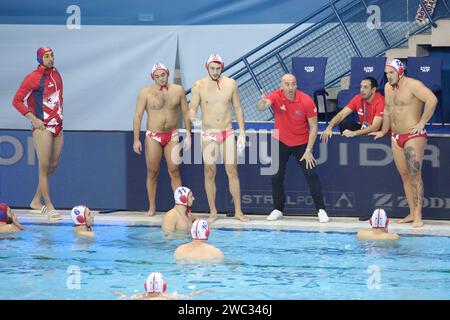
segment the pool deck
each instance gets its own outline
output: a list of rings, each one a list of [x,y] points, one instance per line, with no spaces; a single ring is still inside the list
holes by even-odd
[[[273,221],[266,221],[266,215],[248,215],[252,220],[248,222],[242,222],[234,218],[227,217],[223,214],[219,214],[219,219],[211,226],[214,228],[255,229],[290,230],[297,230],[323,232],[356,232],[361,229],[370,229],[369,221],[360,221],[354,217],[330,217],[330,223],[319,223],[317,217],[309,216],[286,216],[279,220]],[[104,214],[100,214],[96,211],[92,211],[94,214],[96,224],[131,225],[139,225],[160,226],[163,213],[158,213],[154,216],[150,217],[146,216],[144,212],[133,212],[121,211]],[[389,231],[401,234],[416,235],[450,236],[450,221],[444,220],[424,220],[425,225],[421,228],[413,228],[411,224],[400,224],[396,222],[400,219],[390,219]],[[15,210],[20,222],[27,223],[43,223],[47,222],[52,224],[65,223],[71,223],[70,211],[66,210],[59,210],[64,220],[57,222],[48,222],[47,218],[39,213],[33,213],[29,210],[17,209]],[[208,215],[203,213],[198,214],[194,213],[196,216],[207,219]]]

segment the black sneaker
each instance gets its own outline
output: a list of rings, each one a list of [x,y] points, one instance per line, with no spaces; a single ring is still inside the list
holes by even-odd
[[[233,212],[230,212],[226,213],[226,216],[229,217],[234,217],[235,215],[235,213]]]
[[[359,216],[359,221],[366,221],[370,220],[371,217],[369,216],[361,216],[360,218]]]

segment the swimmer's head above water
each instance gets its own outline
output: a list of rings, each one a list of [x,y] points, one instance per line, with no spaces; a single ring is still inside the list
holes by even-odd
[[[193,240],[208,240],[210,234],[210,230],[207,221],[202,219],[199,219],[194,221],[191,228],[191,236]]]
[[[0,203],[0,222],[6,223],[7,224],[11,224],[12,222],[11,210],[8,205],[9,204],[4,203]]]
[[[162,274],[158,272],[155,272],[150,274],[147,278],[145,283],[144,284],[145,291],[148,293],[164,293],[167,289],[167,284]]]
[[[376,209],[373,213],[371,219],[370,218],[370,223],[373,229],[383,229],[387,230],[389,222],[389,220],[386,213],[383,209]]]
[[[71,217],[73,221],[76,226],[86,225],[87,228],[91,228],[94,224],[94,218],[91,213],[89,208],[83,205],[79,205],[74,207],[71,211]]]
[[[189,208],[192,206],[193,202],[195,199],[192,192],[189,188],[181,186],[182,187],[179,187],[175,190],[174,195],[175,204],[177,204],[185,206]]]

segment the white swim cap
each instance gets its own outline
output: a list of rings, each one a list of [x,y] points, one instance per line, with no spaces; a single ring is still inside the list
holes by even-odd
[[[166,71],[168,78],[170,73],[169,70],[169,69],[165,67],[162,63],[158,63],[154,65],[153,64],[151,75],[151,77],[154,81],[154,73],[159,70],[163,70]]]
[[[400,60],[396,59],[391,59],[393,60],[387,61],[386,66],[388,66],[393,67],[396,71],[399,77],[399,79],[404,75],[405,69],[403,64]]]
[[[222,71],[223,71],[224,67],[224,63],[222,58],[218,55],[216,54],[212,54],[208,59],[205,65],[207,70],[208,68],[210,63],[215,62],[220,63]]]
[[[167,290],[167,285],[165,280],[162,274],[158,272],[155,272],[150,274],[147,278],[145,284],[144,282],[144,287],[147,293],[163,293]]]
[[[86,217],[85,215],[87,207],[83,205],[76,205],[71,211],[71,217],[75,225],[82,225],[86,223]]]
[[[183,206],[188,206],[189,193],[192,191],[189,188],[181,186],[176,189],[174,193],[174,199],[176,204],[185,205]]]
[[[371,226],[375,229],[380,228],[385,228],[388,226],[389,222],[389,220],[386,213],[383,209],[376,209],[373,213],[371,218],[370,221]]]
[[[210,230],[207,221],[202,219],[199,219],[194,221],[191,228],[191,235],[193,240],[207,240],[209,236],[210,232]]]

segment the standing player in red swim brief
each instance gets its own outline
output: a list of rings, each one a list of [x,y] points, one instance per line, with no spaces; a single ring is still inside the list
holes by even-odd
[[[63,144],[63,85],[61,76],[54,66],[54,58],[53,49],[46,47],[40,47],[37,52],[37,59],[40,65],[25,78],[16,93],[13,100],[13,106],[23,115],[31,121],[34,143],[37,153],[39,164],[39,183],[35,195],[30,204],[31,209],[40,210],[52,220],[61,220],[61,216],[55,209],[50,198],[49,187],[49,179],[54,173],[59,161]],[[42,204],[41,198],[44,199],[45,205]]]
[[[217,218],[217,209],[215,204],[216,192],[215,176],[216,172],[216,155],[218,151],[222,155],[229,182],[229,189],[232,196],[235,208],[234,217],[245,222],[249,220],[241,211],[240,183],[237,168],[237,158],[235,137],[232,125],[232,118],[231,109],[234,109],[235,117],[239,127],[239,135],[237,143],[238,149],[243,150],[245,146],[245,136],[244,117],[236,81],[223,75],[224,63],[219,55],[213,54],[208,59],[205,65],[209,75],[197,81],[193,84],[189,108],[190,120],[194,123],[198,122],[196,113],[200,104],[202,115],[202,149],[204,165],[205,185],[210,212],[209,223],[214,222]]]
[[[179,170],[180,158],[180,149],[177,128],[178,112],[181,105],[181,109],[186,128],[186,136],[184,142],[184,148],[189,150],[191,143],[191,125],[188,116],[188,110],[185,92],[182,86],[168,82],[169,71],[163,64],[159,63],[152,67],[151,77],[155,82],[154,84],[141,90],[138,96],[133,124],[134,138],[133,149],[137,154],[141,154],[142,150],[142,146],[139,137],[142,119],[144,112],[147,112],[147,128],[145,142],[145,151],[147,170],[147,179],[146,183],[149,201],[149,210],[147,215],[151,216],[156,213],[156,205],[155,200],[157,184],[157,178],[159,173],[161,157],[164,153],[173,191],[181,186],[181,179]]]
[[[437,97],[420,81],[404,76],[405,69],[401,61],[396,59],[387,62],[385,70],[388,81],[385,87],[385,107],[382,130],[371,134],[376,139],[383,137],[391,128],[392,132],[392,148],[393,156],[397,169],[401,176],[410,212],[405,218],[398,223],[406,223],[413,222],[413,227],[423,227],[422,212],[424,189],[421,173],[424,151],[427,139],[425,124],[431,119],[437,104]],[[422,114],[422,103],[426,104]]]

